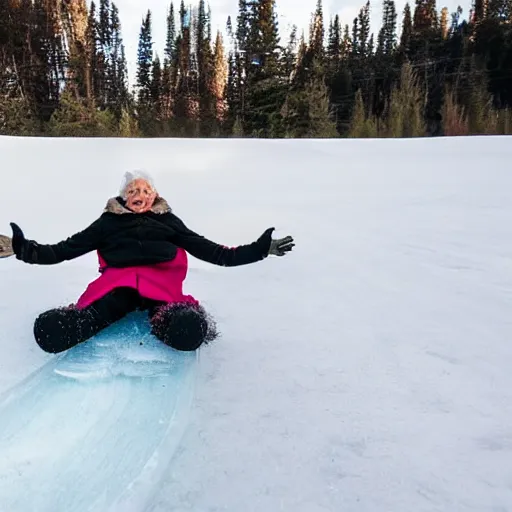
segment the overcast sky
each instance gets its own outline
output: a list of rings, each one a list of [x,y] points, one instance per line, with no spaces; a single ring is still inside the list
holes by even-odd
[[[113,0],[120,11],[123,38],[129,67],[130,83],[134,81],[138,39],[142,20],[149,8],[152,12],[153,20],[152,32],[154,44],[153,48],[163,61],[163,49],[165,44],[166,26],[166,17],[170,0]],[[300,30],[304,29],[307,37],[308,28],[312,13],[316,6],[316,0],[276,0],[276,7],[279,18],[280,35],[287,42],[292,24],[296,24]],[[323,4],[326,27],[331,16],[339,13],[343,26],[348,23],[351,28],[353,20],[367,0],[324,0]],[[230,14],[235,25],[239,0],[209,0],[212,12],[212,29],[215,35],[217,28],[225,34],[226,20]],[[382,14],[382,1],[371,1],[371,30],[376,36],[380,27],[380,22]],[[455,11],[459,2],[463,9],[463,18],[467,17],[470,6],[469,1],[445,0],[438,0],[437,8],[448,7],[450,13]],[[400,28],[405,0],[395,0],[398,12],[398,20]],[[180,0],[174,0],[175,9],[179,9]],[[198,2],[194,0],[185,3],[195,6]],[[410,0],[410,4],[414,8],[414,0]],[[178,17],[176,12],[176,20],[178,24]]]

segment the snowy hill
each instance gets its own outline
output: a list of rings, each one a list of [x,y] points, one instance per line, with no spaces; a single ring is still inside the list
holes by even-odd
[[[165,482],[149,509],[155,512],[183,511],[274,512],[332,512],[512,511],[512,205],[511,138],[471,138],[424,140],[336,141],[49,139],[0,139],[2,190],[0,232],[10,235],[9,221],[18,222],[27,237],[45,243],[56,242],[87,226],[99,216],[108,198],[117,193],[123,172],[142,167],[153,174],[160,193],[191,228],[226,246],[250,242],[272,225],[278,235],[293,234],[297,245],[292,255],[234,269],[215,267],[192,258],[184,292],[195,295],[216,318],[223,337],[202,350],[189,424]],[[32,320],[43,310],[74,302],[97,273],[97,257],[93,254],[52,267],[26,265],[12,258],[0,261],[0,392],[10,388],[53,357],[38,349],[32,337]]]

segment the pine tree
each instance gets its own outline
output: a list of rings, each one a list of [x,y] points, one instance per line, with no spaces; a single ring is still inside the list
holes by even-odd
[[[425,97],[420,86],[417,74],[414,71],[410,63],[406,62],[402,67],[399,83],[392,89],[387,116],[387,136],[396,138],[409,137],[420,137],[426,135],[426,129],[423,112],[425,105],[424,99]]]
[[[128,102],[127,75],[127,64],[124,52],[123,40],[121,34],[121,25],[119,17],[119,11],[116,5],[112,2],[111,7],[110,22],[110,37],[111,41],[110,54],[110,64],[108,68],[108,81],[109,85],[107,103],[115,113],[118,120],[120,119],[123,107],[124,109]]]
[[[333,22],[331,22],[329,29],[329,35],[327,49],[327,56],[329,72],[331,76],[337,72],[342,58],[342,40],[341,27],[339,15],[336,15]]]
[[[47,119],[57,104],[61,88],[61,82],[65,77],[64,63],[66,59],[64,45],[64,34],[58,24],[58,13],[56,5],[42,0],[35,0],[31,6],[21,4],[20,8],[28,9],[20,14],[18,21],[25,21],[23,29],[27,38],[22,42],[21,55],[17,54],[17,49],[14,49],[13,56],[22,56],[29,61],[22,60],[16,63],[18,75],[25,83],[23,89],[28,98],[29,112],[34,113],[41,119]],[[20,30],[14,27],[15,33]],[[25,70],[20,68],[25,64]]]
[[[353,19],[353,20],[351,32],[352,48],[351,57],[352,57],[352,61],[355,61],[358,57],[360,52],[359,47],[359,32],[358,19],[357,17]]]
[[[212,33],[211,16],[211,8],[212,7],[208,6],[207,15],[206,17],[207,21],[207,40],[211,42],[212,38]]]
[[[125,105],[127,104],[131,104],[131,100],[132,96],[128,89],[128,71],[127,62],[126,58],[124,44],[121,47],[121,54],[119,58],[118,69],[118,78],[119,82],[123,87],[121,96],[122,100],[121,103]]]
[[[413,29],[416,34],[424,34],[432,29],[437,27],[437,17],[435,0],[416,0],[416,5],[414,13],[413,25]]]
[[[363,97],[361,89],[358,89],[355,96],[355,102],[351,117],[349,130],[347,134],[349,138],[374,138],[378,136],[378,132],[376,122],[372,117],[367,117],[365,111]]]
[[[97,85],[96,97],[100,106],[104,108],[108,104],[112,95],[111,90],[113,86],[112,82],[112,58],[111,54],[112,46],[112,33],[110,19],[110,0],[100,0],[99,15],[99,19],[97,22],[97,35],[98,39],[97,44],[96,69]]]
[[[110,0],[100,0],[99,19],[98,31],[99,39],[103,52],[105,53],[106,59],[108,62],[109,51],[111,44],[111,38],[110,15]]]
[[[166,44],[164,52],[165,57],[164,64],[170,64],[175,62],[177,53],[176,42],[176,31],[175,18],[174,7],[173,2],[171,2],[167,19],[167,25]]]
[[[323,11],[322,0],[317,0],[317,4],[315,13],[312,22],[310,26],[310,42],[309,46],[314,57],[320,60],[323,56],[324,48],[325,26],[324,28]]]
[[[184,1],[182,0],[180,7],[180,33],[177,39],[177,79],[175,89],[174,115],[187,130],[191,129],[190,126],[194,126],[192,130],[195,134],[195,124],[188,121],[195,119],[198,115],[197,108],[197,99],[194,95],[194,91],[193,80],[191,76],[191,48],[192,44],[191,35],[191,20],[190,13],[185,7]]]
[[[367,0],[366,4],[360,9],[358,17],[358,43],[357,48],[359,56],[363,60],[367,58],[370,54],[369,44],[370,32],[370,4],[369,0]]]
[[[224,53],[224,46],[222,36],[219,30],[217,33],[215,44],[214,46],[212,91],[215,102],[215,117],[217,121],[221,123],[225,120],[227,107],[225,99],[225,94],[228,70]]]
[[[258,23],[261,34],[261,50],[264,56],[263,61],[263,72],[266,77],[272,77],[278,75],[278,48],[280,41],[276,8],[276,0],[259,0],[259,14]]]
[[[341,43],[341,57],[342,61],[348,61],[349,57],[352,52],[352,43],[350,35],[350,30],[348,24],[346,24],[344,29],[342,42]]]
[[[121,115],[118,127],[118,132],[120,137],[136,138],[141,136],[137,121],[129,112],[126,108],[122,108]]]
[[[21,136],[26,136],[41,135],[37,118],[27,98],[25,97],[13,97],[0,95],[0,135]]]
[[[153,60],[152,67],[151,78],[150,93],[151,97],[152,105],[158,118],[160,117],[160,105],[162,89],[162,70],[160,60],[157,54]]]
[[[162,67],[160,63],[160,58],[155,54],[151,71],[151,83],[150,87],[151,103],[151,109],[156,120],[160,121],[162,117]]]
[[[251,4],[247,5],[248,23],[248,31],[246,43],[245,60],[241,71],[246,73],[239,76],[242,109],[240,109],[245,133],[256,135],[271,136],[273,121],[284,100],[286,92],[286,85],[280,80],[278,67],[279,57],[279,38],[275,0],[252,0]],[[238,19],[244,19],[241,14]]]
[[[90,6],[85,39],[85,67],[86,65],[85,80],[86,97],[90,105],[94,103],[97,96],[99,94],[97,85],[98,81],[97,73],[98,51],[97,44],[98,42],[96,16],[96,6],[93,0]]]
[[[335,123],[331,116],[328,91],[323,80],[316,74],[306,85],[305,87],[290,91],[287,96],[281,112],[284,134],[288,138],[330,138],[338,136]]]
[[[403,19],[402,32],[400,42],[400,51],[403,55],[408,56],[410,55],[412,34],[413,30],[411,12],[410,6],[407,1],[404,8]]]
[[[247,44],[249,36],[249,30],[250,16],[248,2],[247,0],[239,0],[239,10],[237,18],[236,40],[237,44],[237,49],[242,52],[247,52]]]
[[[43,0],[34,0],[34,9],[36,25],[35,30],[33,30],[33,41],[36,40],[39,44],[32,46],[36,51],[39,56],[39,62],[41,69],[45,68],[44,72],[46,84],[45,88],[46,92],[43,100],[45,106],[38,107],[35,112],[46,113],[42,114],[45,118],[57,104],[59,97],[62,83],[65,78],[65,64],[66,60],[65,45],[65,39],[60,20],[60,16],[57,2],[50,3]]]
[[[215,124],[216,115],[217,99],[214,93],[214,65],[208,26],[209,24],[204,0],[200,0],[197,19],[196,38],[196,58],[198,71],[197,76],[197,88],[199,99],[199,117],[203,134],[208,135],[212,126]]]
[[[229,133],[231,131],[231,127],[234,123],[236,119],[240,114],[240,96],[238,86],[237,74],[236,69],[237,69],[235,53],[230,50],[228,58],[227,82],[225,92],[225,100],[227,109],[226,120],[226,124]]]
[[[446,133],[505,133],[511,121],[512,77],[509,73],[511,50],[512,0],[476,0],[468,21],[463,20],[460,6],[450,16],[446,7],[437,13],[435,0],[415,0],[413,15],[409,2],[403,10],[401,38],[397,47],[395,0],[383,0],[382,28],[373,36],[369,24],[370,4],[367,0],[351,24],[342,26],[338,15],[324,28],[322,0],[316,0],[307,45],[295,28],[281,48],[274,0],[238,0],[238,18],[229,18],[226,27],[230,49],[226,62],[221,34],[212,41],[211,12],[205,0],[198,0],[193,8],[181,0],[177,14],[171,1],[167,11],[167,32],[163,61],[153,57],[150,16],[144,16],[139,44],[136,82],[139,104],[134,103],[127,86],[127,67],[118,10],[112,0],[90,0],[0,0],[0,130],[4,132],[39,133],[60,134],[128,133],[131,116],[135,109],[144,135],[218,135],[221,122],[224,133],[271,137],[317,135],[323,132],[319,119],[335,120],[340,133],[348,133],[351,117],[362,106],[364,114],[364,132],[390,136],[408,136],[412,133],[423,133],[425,122],[430,136],[442,125]],[[416,70],[411,89],[404,85],[405,64]],[[114,112],[114,131],[104,130]],[[412,109],[410,97],[417,99],[417,110]]]
[[[331,113],[329,97],[329,92],[323,80],[315,77],[308,85],[306,89],[306,96],[309,102],[309,129],[307,135],[308,138],[334,138],[338,136],[335,122],[332,118]]]
[[[367,56],[370,57],[374,54],[375,46],[373,33],[371,33],[368,44]]]
[[[166,21],[167,25],[166,38],[166,43],[164,51],[164,62],[161,77],[161,96],[160,100],[161,110],[160,115],[162,119],[168,121],[173,117],[175,106],[175,98],[176,86],[178,79],[179,57],[179,47],[182,41],[181,36],[178,37],[176,30],[175,7],[171,1]],[[180,12],[180,20],[183,16]]]
[[[277,75],[278,55],[278,46],[280,41],[278,29],[277,14],[275,8],[275,0],[252,0],[251,4],[246,7],[251,9],[247,11],[248,21],[248,32],[245,44],[246,62],[246,70],[249,76],[249,81],[254,80],[259,80],[273,77]],[[245,18],[241,14],[240,19]]]
[[[61,95],[59,107],[54,111],[48,124],[48,135],[58,137],[90,137],[94,136],[107,137],[115,135],[117,131],[115,116],[109,110],[100,111],[86,104],[84,100],[77,98],[73,92],[69,89]]]
[[[397,15],[394,0],[384,0],[383,13],[382,27],[380,31],[379,30],[377,53],[380,55],[392,55],[396,48],[396,41],[397,37],[396,32]]]
[[[229,39],[232,43],[234,40],[233,28],[232,23],[231,16],[228,16],[228,18],[226,24],[226,32]]]
[[[250,51],[248,47],[251,19],[251,12],[249,8],[249,0],[239,0],[236,29],[233,33],[231,18],[228,19],[228,35],[231,34],[233,50],[230,52],[228,66],[228,82],[226,92],[226,99],[228,107],[228,124],[232,125],[237,118],[241,124],[246,105],[247,79],[249,64],[251,58]]]
[[[99,59],[98,54],[100,50],[99,46],[98,25],[96,18],[96,4],[92,1],[90,6],[89,15],[87,19],[87,28],[85,38],[86,75],[85,81],[86,83],[86,98],[90,104],[95,103],[100,97],[100,88],[103,76],[99,76],[99,68],[98,63]]]
[[[138,49],[137,74],[138,101],[140,105],[146,105],[149,103],[151,96],[151,69],[153,57],[151,27],[151,12],[149,9],[145,18],[142,23],[140,33]]]
[[[308,78],[307,56],[307,52],[308,48],[305,39],[305,35],[303,31],[299,42],[298,46],[296,63],[295,68],[292,74],[292,88],[296,88],[302,86],[304,86]]]
[[[283,52],[281,63],[281,68],[283,77],[287,80],[290,80],[296,65],[296,61],[297,43],[298,45],[297,36],[297,26],[293,24],[292,30],[290,34],[289,41],[286,47]]]
[[[86,49],[87,43],[86,39],[88,14],[85,0],[80,0],[76,2],[62,4],[62,22],[68,45],[67,76],[66,88],[72,90],[77,99],[87,97],[87,66]]]
[[[167,62],[165,62],[163,67],[161,83],[162,84],[161,97],[161,118],[164,120],[168,120],[172,117],[173,113],[174,105],[174,86],[173,67]]]
[[[312,69],[314,67],[319,71],[320,77],[323,73],[324,69],[324,62],[325,54],[324,45],[325,29],[324,25],[322,0],[317,0],[317,6],[310,25],[309,46],[306,55],[306,65]],[[316,66],[313,66],[313,62],[315,62]]]

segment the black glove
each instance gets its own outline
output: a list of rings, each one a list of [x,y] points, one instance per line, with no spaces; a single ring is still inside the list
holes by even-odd
[[[260,241],[268,243],[268,255],[283,256],[288,252],[290,252],[295,245],[294,240],[291,236],[287,236],[283,238],[279,239],[272,239],[271,236],[275,228],[268,228],[263,234],[260,238]]]
[[[13,233],[12,242],[12,248],[15,254],[17,259],[27,263],[33,263],[35,258],[35,242],[27,240],[19,226],[16,224],[11,222],[10,225],[12,229]]]

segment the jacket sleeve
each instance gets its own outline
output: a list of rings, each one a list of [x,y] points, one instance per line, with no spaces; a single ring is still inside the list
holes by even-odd
[[[230,248],[211,241],[189,229],[176,215],[172,214],[172,226],[176,233],[173,242],[177,246],[182,248],[193,256],[201,260],[220,266],[231,267],[244,265],[256,262],[262,260],[267,257],[270,246],[270,237],[261,237],[252,243]]]
[[[29,245],[27,263],[46,265],[51,265],[60,263],[64,261],[74,259],[94,250],[98,249],[101,241],[101,219],[98,219],[85,229],[58,243],[54,244],[43,244],[30,240],[28,241]]]

